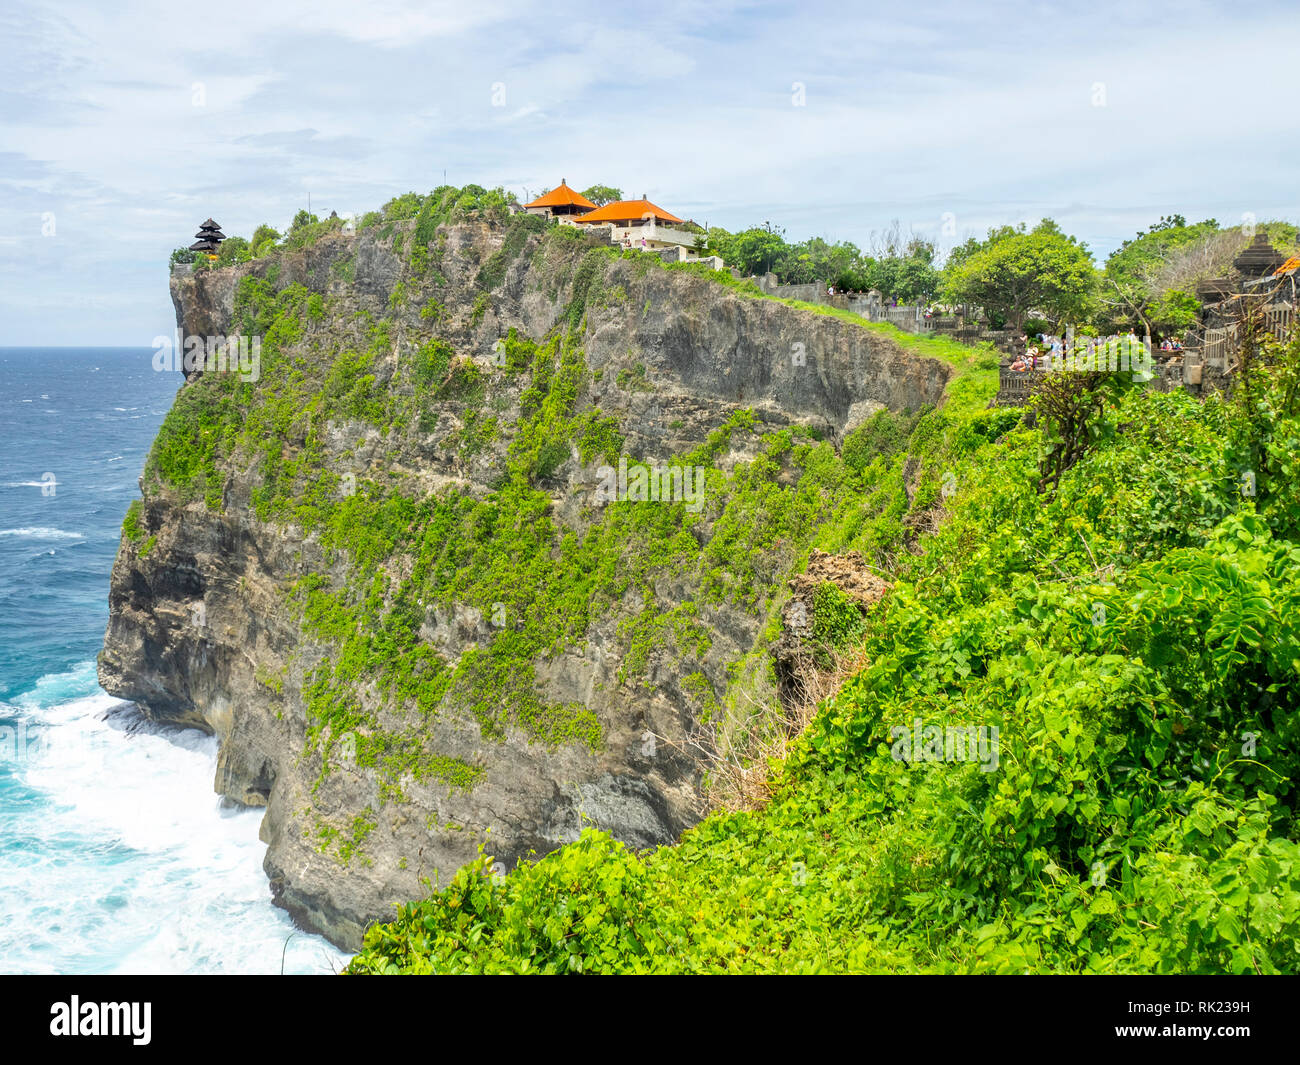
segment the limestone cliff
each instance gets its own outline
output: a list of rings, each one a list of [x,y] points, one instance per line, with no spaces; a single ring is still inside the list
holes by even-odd
[[[261,342],[258,380],[212,371],[190,375],[146,468],[137,535],[124,537],[113,571],[100,681],[110,693],[139,702],[151,717],[204,727],[220,739],[216,791],[246,805],[265,805],[266,868],[277,900],[305,924],[354,949],[365,926],[485,852],[507,866],[576,838],[587,821],[638,847],[667,843],[700,818],[710,736],[777,695],[767,656],[787,579],[805,558],[820,514],[838,504],[834,478],[818,473],[847,431],[876,409],[915,410],[939,403],[951,370],[941,361],[909,355],[884,332],[757,297],[709,278],[526,221],[438,220],[425,216],[323,235],[317,242],[238,266],[172,276],[177,322],[186,335],[253,335]],[[593,494],[621,456],[634,463],[694,463],[710,470],[703,504],[598,501]]]

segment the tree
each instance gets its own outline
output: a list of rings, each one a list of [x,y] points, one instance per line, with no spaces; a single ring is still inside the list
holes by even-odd
[[[772,227],[770,222],[761,227],[753,227],[731,236],[725,241],[727,252],[722,256],[727,263],[747,274],[761,274],[773,269],[789,254],[789,249],[783,237],[783,230],[779,227]]]
[[[222,242],[218,251],[217,266],[224,266],[248,261],[252,257],[250,242],[240,236],[231,236]]]
[[[261,256],[279,240],[280,234],[268,224],[263,223],[255,229],[250,242],[253,257]]]
[[[860,261],[860,251],[850,242],[830,243],[818,236],[797,244],[787,245],[771,267],[783,284],[802,284],[817,282],[840,284],[839,278],[853,268]]]
[[[1149,307],[1149,320],[1153,333],[1160,335],[1183,334],[1196,326],[1202,305],[1200,301],[1193,295],[1180,290],[1170,288]]]
[[[904,304],[928,300],[939,288],[940,276],[934,265],[935,253],[934,245],[917,237],[911,237],[904,246],[890,246],[887,253],[873,260],[866,273],[866,287],[878,289],[885,295],[894,297]]]
[[[992,317],[1003,317],[1019,329],[1031,310],[1039,310],[1055,320],[1084,317],[1096,288],[1096,271],[1085,245],[1062,233],[1055,223],[1046,218],[1032,231],[1019,230],[1008,234],[992,231],[986,245],[952,267],[945,278],[945,290],[948,300],[978,304]]]
[[[384,219],[388,221],[403,220],[415,217],[423,205],[425,199],[417,193],[412,191],[397,196],[386,203],[382,209]],[[447,191],[452,190],[452,186],[439,186],[430,196],[436,201]]]
[[[949,277],[959,267],[975,254],[987,250],[997,242],[1027,231],[1023,223],[1019,227],[1008,224],[990,229],[984,241],[972,236],[949,251],[944,266],[945,278]]]
[[[1188,226],[1183,215],[1171,214],[1150,225],[1147,230],[1127,240],[1106,259],[1101,296],[1109,315],[1108,329],[1136,328],[1155,335],[1184,330],[1195,322],[1196,305],[1189,318],[1188,292],[1194,290],[1198,281],[1219,271],[1236,252],[1236,240],[1212,219]],[[1176,289],[1178,295],[1166,300]]]
[[[733,237],[730,232],[720,227],[708,227],[704,245],[707,251],[720,257],[729,265],[735,265],[731,253]]]
[[[866,255],[852,241],[831,242],[819,236],[797,243],[786,242],[783,228],[767,222],[736,233],[714,227],[695,243],[696,252],[718,254],[728,265],[748,274],[775,273],[780,284],[827,284],[842,292],[862,292],[874,287],[905,302],[929,300],[939,291],[941,276],[935,264],[936,250],[933,244],[909,232],[896,221],[886,233],[872,235],[876,257]]]
[[[319,222],[319,218],[305,209],[300,209],[294,217],[288,233],[288,238],[292,238],[298,235],[308,226]]]
[[[861,252],[855,244],[846,241],[830,243],[816,236],[791,249],[808,263],[808,276],[802,280],[830,283],[840,290],[858,286],[850,282],[856,279],[862,260]]]
[[[614,187],[597,184],[582,191],[582,195],[599,207],[612,202],[621,201],[624,197],[622,190]]]
[[[1196,324],[1200,305],[1193,294],[1202,280],[1227,276],[1232,272],[1232,260],[1253,240],[1254,230],[1242,226],[1221,228],[1213,218],[1189,226],[1183,216],[1176,214],[1164,217],[1121,245],[1107,260],[1102,295],[1113,329],[1129,328],[1138,325],[1155,335],[1181,334]],[[1281,254],[1289,254],[1297,239],[1297,228],[1290,223],[1275,221],[1258,223]]]
[[[1115,405],[1125,389],[1132,386],[1131,376],[1103,371],[1049,373],[1033,400],[1040,430],[1038,493],[1054,493],[1062,475],[1100,442],[1114,435],[1115,427],[1105,415],[1107,407]]]

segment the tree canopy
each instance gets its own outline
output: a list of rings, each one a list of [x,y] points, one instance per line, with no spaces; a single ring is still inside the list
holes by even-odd
[[[259,255],[274,245],[280,239],[280,234],[268,224],[263,223],[256,228],[250,242],[253,256]]]
[[[599,184],[595,184],[581,192],[581,195],[600,207],[613,202],[621,201],[624,197],[622,190],[618,188]]]
[[[945,272],[944,292],[951,302],[978,304],[993,318],[1001,318],[1019,329],[1031,311],[1039,311],[1056,321],[1085,319],[1096,288],[1096,271],[1086,245],[1063,232],[1052,219],[1043,219],[1032,231],[1023,226],[992,229],[984,242],[967,243]]]
[[[881,241],[875,255],[867,254],[850,241],[831,242],[818,236],[796,243],[786,242],[783,228],[766,223],[733,233],[717,227],[710,228],[700,246],[722,257],[727,264],[746,274],[774,273],[781,284],[825,283],[843,291],[866,291],[874,288],[903,302],[928,299],[938,291],[939,279],[934,245],[914,236],[903,236],[898,227]]]

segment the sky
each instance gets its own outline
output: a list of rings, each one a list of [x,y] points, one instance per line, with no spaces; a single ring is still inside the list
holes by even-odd
[[[1300,113],[1294,71],[1300,48],[1300,6],[1287,2],[1019,3],[911,0],[906,3],[518,3],[501,0],[407,3],[396,0],[228,0],[202,6],[140,0],[39,3],[0,0],[0,345],[148,345],[174,325],[167,285],[167,259],[211,215],[228,235],[248,236],[261,221],[283,230],[298,209],[362,213],[403,192],[471,182],[534,197],[566,178],[571,186],[613,185],[703,224],[736,229],[771,221],[793,241],[816,235],[868,247],[894,221],[945,248],[997,225],[1052,217],[1102,259],[1122,241],[1170,212],[1223,223],[1300,217]]]

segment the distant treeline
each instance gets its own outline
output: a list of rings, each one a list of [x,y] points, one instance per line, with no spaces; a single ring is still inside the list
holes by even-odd
[[[990,325],[1058,333],[1066,324],[1103,335],[1131,331],[1157,338],[1180,335],[1193,326],[1202,307],[1194,291],[1201,280],[1230,274],[1232,260],[1261,228],[1282,254],[1300,253],[1298,226],[1280,221],[1222,228],[1214,218],[1190,225],[1182,215],[1173,213],[1126,241],[1098,268],[1086,244],[1046,217],[1033,227],[1006,225],[990,229],[983,239],[972,236],[943,255],[934,243],[893,224],[866,252],[850,241],[831,242],[819,237],[790,243],[782,227],[766,223],[735,232],[688,222],[683,227],[697,234],[696,251],[714,254],[745,276],[772,272],[782,284],[823,283],[842,292],[878,291],[901,304],[963,305],[976,309]],[[411,191],[354,220],[358,228],[415,218],[423,228],[472,216],[505,219],[516,194],[471,184],[463,187],[441,186],[425,196]],[[349,218],[334,216],[324,219],[301,209],[284,234],[263,223],[250,238],[230,237],[221,246],[215,267],[260,257],[273,249],[302,247],[346,225]],[[596,184],[585,192],[596,203],[623,197],[620,189]],[[196,262],[195,252],[178,248],[171,262]]]

